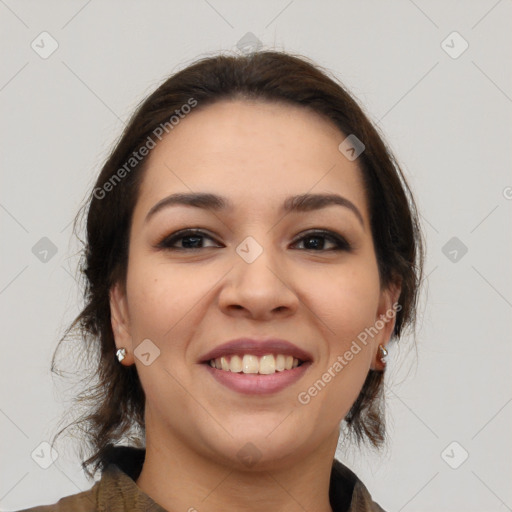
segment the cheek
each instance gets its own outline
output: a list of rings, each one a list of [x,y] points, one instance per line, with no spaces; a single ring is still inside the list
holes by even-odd
[[[317,367],[308,380],[300,398],[313,407],[309,409],[315,417],[324,418],[330,426],[338,423],[348,412],[359,395],[370,368],[372,353],[372,344],[359,341],[366,329],[374,325],[379,302],[380,291],[378,271],[370,265],[359,267],[354,267],[350,271],[331,273],[323,279],[316,279],[316,289],[313,300],[315,300],[314,310],[320,320],[316,323],[323,331],[325,342],[325,350]]]
[[[314,283],[310,282],[309,289],[315,290],[316,310],[330,330],[330,337],[345,341],[358,335],[362,330],[375,322],[379,303],[380,291],[379,277],[376,265],[369,264],[363,265],[358,264],[335,272],[331,271],[319,280],[317,276]]]
[[[132,259],[128,275],[127,290],[130,301],[131,324],[133,340],[135,345],[148,337],[156,344],[167,361],[172,361],[172,366],[179,372],[182,365],[176,362],[186,360],[189,341],[200,324],[202,318],[216,291],[216,284],[219,280],[219,276],[225,274],[229,268],[211,267],[200,270],[192,265],[183,264],[179,265],[158,261],[153,261],[147,256]]]

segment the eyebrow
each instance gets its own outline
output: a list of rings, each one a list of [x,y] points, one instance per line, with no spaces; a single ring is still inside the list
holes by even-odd
[[[234,209],[233,203],[225,197],[211,193],[192,192],[194,193],[178,193],[172,194],[162,199],[151,208],[146,216],[144,223],[146,223],[158,212],[165,208],[173,206],[189,206],[217,211]],[[285,200],[281,209],[282,213],[299,212],[307,212],[324,208],[335,205],[345,207],[354,213],[364,229],[364,221],[361,213],[354,203],[344,197],[337,194],[315,194],[307,193],[288,197]]]

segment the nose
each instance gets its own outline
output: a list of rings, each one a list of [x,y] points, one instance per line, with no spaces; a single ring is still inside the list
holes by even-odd
[[[261,320],[270,320],[277,315],[284,317],[295,313],[299,304],[299,300],[294,290],[290,269],[286,270],[283,266],[278,264],[278,258],[272,257],[270,249],[264,248],[262,253],[253,261],[249,262],[234,252],[234,265],[231,271],[227,274],[225,283],[219,294],[219,307],[227,314],[234,316],[241,316]]]

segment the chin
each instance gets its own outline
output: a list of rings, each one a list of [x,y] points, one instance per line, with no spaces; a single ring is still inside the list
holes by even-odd
[[[302,435],[299,436],[296,428],[285,428],[282,423],[283,417],[277,422],[265,422],[257,427],[253,419],[252,425],[238,425],[238,432],[232,436],[223,435],[222,440],[218,438],[212,443],[210,439],[210,448],[215,454],[215,461],[222,460],[225,465],[244,471],[259,471],[276,470],[289,467],[305,457],[307,453],[314,450],[313,441],[309,442],[306,434],[306,429],[301,429]]]

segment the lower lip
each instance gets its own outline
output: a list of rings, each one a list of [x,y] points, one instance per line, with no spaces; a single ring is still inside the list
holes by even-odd
[[[290,370],[286,370],[265,375],[259,374],[246,374],[242,372],[237,373],[218,369],[212,367],[208,364],[202,364],[217,381],[229,388],[240,393],[256,395],[259,394],[269,394],[278,392],[298,381],[305,373],[311,364],[310,362],[305,362],[299,366]]]

